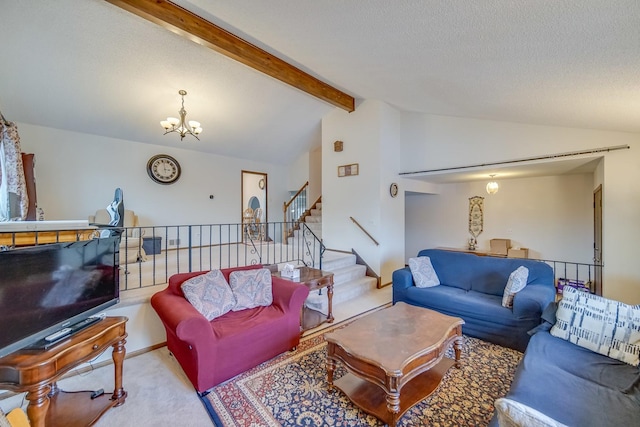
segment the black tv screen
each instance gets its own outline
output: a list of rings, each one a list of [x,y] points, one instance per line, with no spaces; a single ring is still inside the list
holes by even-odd
[[[49,244],[0,252],[0,358],[17,350],[40,342],[46,337],[64,328],[82,321],[117,303],[119,298],[118,250],[119,246],[119,236],[77,242]]]

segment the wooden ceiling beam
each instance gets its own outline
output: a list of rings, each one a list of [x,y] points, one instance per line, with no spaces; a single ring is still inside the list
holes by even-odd
[[[353,97],[329,85],[271,54],[212,23],[169,1],[163,0],[106,0],[106,1],[146,19],[190,40],[205,46],[298,89],[324,101],[350,112],[355,111],[355,101]]]

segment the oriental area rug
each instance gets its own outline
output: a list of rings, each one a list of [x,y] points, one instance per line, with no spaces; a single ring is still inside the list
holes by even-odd
[[[384,426],[383,422],[359,409],[338,389],[328,390],[326,368],[326,344],[323,334],[346,325],[347,322],[303,338],[296,351],[285,353],[214,388],[205,396],[201,398],[215,425],[220,427],[297,426],[322,426],[345,427]],[[522,353],[473,338],[465,336],[461,357],[462,365],[460,369],[451,367],[434,393],[405,413],[399,421],[397,426],[486,426],[493,416],[495,400],[507,393]],[[333,379],[339,378],[347,372],[339,364]],[[453,358],[453,349],[446,356]]]

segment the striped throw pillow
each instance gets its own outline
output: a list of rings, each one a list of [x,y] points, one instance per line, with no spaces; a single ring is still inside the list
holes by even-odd
[[[640,305],[631,305],[580,291],[570,287],[565,287],[563,291],[563,297],[559,304],[556,314],[556,322],[550,331],[552,335],[593,351],[635,366],[640,363]]]

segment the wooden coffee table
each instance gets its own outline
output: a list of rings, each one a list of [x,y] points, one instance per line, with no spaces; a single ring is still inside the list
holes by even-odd
[[[336,387],[343,391],[354,404],[393,427],[406,411],[430,395],[439,385],[445,373],[454,364],[459,368],[461,349],[463,320],[426,309],[399,302],[393,306],[362,317],[342,329],[325,335],[327,343],[327,371],[329,388]],[[348,373],[334,383],[333,376],[338,361],[347,369]],[[453,344],[455,352],[455,361],[444,357],[445,352]]]

